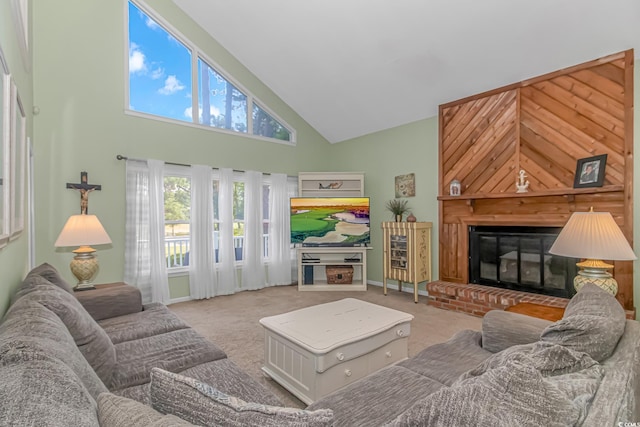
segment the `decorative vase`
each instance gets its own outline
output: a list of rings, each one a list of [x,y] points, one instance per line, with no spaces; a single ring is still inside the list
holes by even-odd
[[[412,214],[414,213],[410,213],[407,217],[407,219],[406,217],[407,222],[416,222],[417,220],[417,218]]]
[[[395,217],[395,221],[398,222],[402,222],[402,214],[396,214]]]

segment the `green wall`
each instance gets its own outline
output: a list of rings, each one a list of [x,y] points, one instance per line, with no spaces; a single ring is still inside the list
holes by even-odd
[[[419,221],[433,222],[432,237],[432,251],[433,279],[438,278],[437,256],[438,226],[437,182],[438,176],[438,143],[437,118],[431,118],[335,144],[331,148],[331,170],[360,171],[365,172],[365,194],[371,198],[371,229],[372,249],[368,254],[368,280],[382,283],[382,237],[381,222],[393,220],[392,214],[385,209],[385,202],[395,197],[395,176],[414,173],[416,184],[416,197],[407,198],[412,211]],[[424,284],[419,289],[424,290]]]
[[[68,216],[79,212],[79,193],[65,188],[65,182],[78,182],[81,170],[89,172],[89,183],[102,184],[102,191],[90,193],[89,212],[98,215],[113,241],[112,248],[98,251],[101,268],[96,280],[100,282],[122,281],[124,261],[125,162],[116,160],[116,154],[132,157],[160,159],[173,162],[269,172],[278,172],[296,175],[298,171],[319,169],[327,159],[330,144],[211,38],[198,27],[170,0],[150,1],[150,5],[184,35],[201,48],[223,68],[297,130],[298,143],[295,147],[188,126],[131,116],[124,113],[125,102],[126,62],[125,0],[104,1],[66,0],[62,2],[36,2],[34,6],[34,43],[35,47],[34,78],[35,103],[41,111],[34,119],[36,203],[36,263],[47,261],[59,268],[70,281],[72,277],[67,265],[72,257],[68,250],[56,250],[53,244]],[[172,298],[188,295],[188,289],[183,278],[171,279]]]
[[[31,73],[25,68],[19,47],[13,20],[13,10],[10,1],[1,1],[0,6],[0,43],[12,77],[15,82],[27,115],[28,122],[27,136],[32,136],[32,117],[31,113],[33,102]],[[28,232],[26,228],[19,237],[10,242],[7,246],[0,250],[0,270],[2,274],[2,281],[0,281],[0,317],[9,305],[11,295],[29,269],[28,252]]]

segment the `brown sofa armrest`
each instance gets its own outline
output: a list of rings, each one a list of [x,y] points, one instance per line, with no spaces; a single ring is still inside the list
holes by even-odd
[[[543,330],[553,322],[521,314],[498,310],[493,310],[484,315],[483,319],[482,332],[482,347],[492,353],[496,353],[514,345],[527,344],[538,341]]]
[[[73,293],[87,311],[96,321],[138,312],[143,310],[140,290],[122,282],[108,284],[96,285],[96,289],[79,291]]]

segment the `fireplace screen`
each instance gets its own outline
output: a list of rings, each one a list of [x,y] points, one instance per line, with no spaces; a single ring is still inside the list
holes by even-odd
[[[573,278],[576,273],[575,259],[556,256],[548,253],[561,228],[517,227],[492,227],[476,226],[469,229],[470,282],[475,283],[568,298],[573,294]]]

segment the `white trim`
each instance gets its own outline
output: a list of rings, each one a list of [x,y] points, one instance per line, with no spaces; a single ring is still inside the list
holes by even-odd
[[[202,130],[206,130],[233,136],[253,139],[272,143],[276,143],[291,146],[296,146],[295,142],[263,137],[262,136],[214,127],[191,122],[174,119],[167,117],[159,116],[134,110],[125,109],[124,114],[130,116],[164,122],[170,124],[177,124]]]
[[[125,104],[125,112],[129,111],[130,101],[130,84],[129,61],[130,52],[129,51],[129,19],[128,6],[129,0],[123,0],[123,19],[124,25],[123,27],[124,33],[123,37],[124,47],[123,51],[124,55],[124,63],[125,65],[123,70],[124,74],[124,86],[125,94],[124,98]]]
[[[33,145],[30,137],[27,137],[27,187],[28,209],[28,220],[27,224],[28,228],[29,268],[32,269],[36,267],[36,258],[35,249],[36,245],[35,240],[35,197],[33,173],[34,173],[34,160]]]
[[[2,189],[0,211],[0,248],[6,246],[9,240],[10,235],[11,171],[10,129],[12,116],[11,111],[11,78],[1,48],[0,49],[0,61],[2,64],[1,74],[2,84],[2,93],[0,93],[1,112],[0,119],[2,122],[2,131],[0,135],[0,157],[2,172],[0,177],[2,180]]]
[[[24,228],[24,206],[26,157],[26,115],[18,90],[16,83],[12,78],[11,91],[11,142],[10,146],[11,156],[11,200],[10,223],[10,240],[16,239],[22,232]]]
[[[167,305],[184,302],[190,301],[193,299],[189,296],[185,297],[182,297],[178,298],[170,299]]]
[[[30,73],[31,65],[31,61],[29,47],[29,0],[12,0],[13,19],[16,30],[16,35],[23,63],[26,71]]]
[[[0,71],[1,71],[5,72],[3,73],[9,75],[10,73],[7,61],[6,61],[2,47],[0,45],[0,65],[2,66],[2,70],[1,68]]]
[[[209,129],[219,132],[256,139],[267,142],[273,142],[293,146],[297,144],[297,133],[296,129],[276,114],[249,90],[235,79],[223,68],[197,46],[142,0],[124,0],[125,44],[125,114],[141,117],[150,118],[175,124],[192,125],[200,129]],[[130,109],[130,103],[129,46],[130,48],[128,7],[129,1],[155,21],[171,36],[184,45],[191,54],[191,65],[192,121],[188,122],[141,112]],[[246,133],[199,124],[199,104],[198,69],[197,65],[199,58],[245,95],[247,99],[246,111],[247,117],[247,131]],[[268,113],[289,131],[290,137],[289,141],[265,137],[253,134],[252,116],[253,110],[253,102]]]

